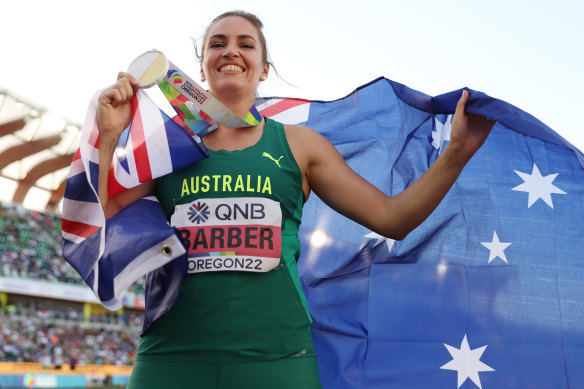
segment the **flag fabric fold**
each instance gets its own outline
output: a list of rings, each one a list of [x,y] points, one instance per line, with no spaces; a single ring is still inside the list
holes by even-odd
[[[148,196],[127,207],[114,217],[106,221],[98,196],[99,133],[96,116],[98,93],[92,98],[81,134],[80,147],[73,159],[65,191],[62,216],[63,256],[75,268],[103,305],[112,310],[122,308],[121,295],[133,282],[167,263],[184,255],[185,251],[174,231],[168,224],[159,203],[154,196]],[[138,90],[133,99],[133,110],[131,124],[121,137],[113,159],[108,180],[108,196],[111,197],[123,191],[196,162],[208,156],[199,138],[191,136],[178,124],[157,107],[143,91]],[[178,281],[182,280],[182,275],[177,272]]]

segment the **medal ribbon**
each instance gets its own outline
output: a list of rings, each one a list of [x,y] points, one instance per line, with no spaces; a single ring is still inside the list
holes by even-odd
[[[229,128],[247,127],[258,125],[262,118],[254,105],[242,118],[238,116],[227,107],[189,77],[175,65],[169,61],[169,69],[164,79],[157,84],[186,127],[190,129],[195,135],[202,136],[215,129],[219,123]]]

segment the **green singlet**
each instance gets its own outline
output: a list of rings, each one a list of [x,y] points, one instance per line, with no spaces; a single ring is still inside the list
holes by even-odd
[[[302,176],[288,144],[282,124],[267,118],[262,136],[255,145],[237,151],[209,150],[210,158],[158,179],[158,197],[172,225],[177,228],[188,253],[188,274],[181,287],[180,293],[172,308],[152,324],[142,336],[129,388],[292,388],[321,388],[310,329],[310,318],[296,267],[300,246],[298,235],[303,203]]]

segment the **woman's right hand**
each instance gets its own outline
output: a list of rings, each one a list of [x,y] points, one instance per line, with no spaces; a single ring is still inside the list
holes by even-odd
[[[100,140],[105,140],[116,143],[124,129],[129,125],[131,119],[132,107],[132,98],[134,94],[137,83],[135,79],[129,73],[119,72],[116,83],[103,91],[98,99],[97,116],[97,121],[100,134]]]
[[[124,129],[130,124],[132,111],[132,98],[135,92],[136,85],[136,81],[129,73],[119,72],[116,84],[105,89],[98,98],[97,117],[97,121],[99,132],[99,170],[98,193],[99,200],[104,211],[106,218],[113,216],[125,206],[134,200],[143,196],[142,192],[135,194],[135,198],[131,198],[126,201],[120,195],[109,198],[108,191],[108,179],[113,156],[115,148]],[[133,193],[137,191],[131,189],[125,192]]]

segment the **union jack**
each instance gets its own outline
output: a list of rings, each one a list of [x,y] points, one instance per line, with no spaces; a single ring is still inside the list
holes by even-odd
[[[62,217],[63,252],[65,258],[79,273],[105,307],[114,310],[122,307],[121,293],[137,280],[150,272],[149,289],[146,305],[151,307],[146,316],[153,319],[158,316],[161,303],[155,301],[168,295],[169,284],[178,284],[183,274],[178,263],[168,265],[180,271],[174,271],[170,268],[165,271],[162,267],[179,258],[186,252],[173,230],[168,224],[160,206],[154,196],[147,196],[128,207],[111,219],[106,220],[97,195],[98,191],[99,131],[96,120],[98,92],[91,101],[82,131],[80,146],[72,161],[64,198]],[[181,125],[182,121],[176,118],[172,119],[156,106],[146,93],[140,90],[134,95],[132,121],[130,127],[124,131],[114,155],[108,179],[108,196],[111,197],[123,191],[199,161],[208,155],[199,137],[192,135]],[[257,109],[263,114],[292,124],[308,120],[309,100],[272,98],[260,101]]]
[[[148,211],[163,217],[159,220],[153,219],[142,210],[131,208],[107,221],[97,197],[98,189],[99,133],[96,116],[98,93],[92,100],[82,129],[80,146],[72,161],[64,198],[62,220],[63,250],[65,258],[80,274],[104,306],[110,309],[119,309],[121,305],[120,294],[137,279],[181,255],[182,249],[179,241],[164,221],[164,215],[152,210]],[[114,155],[108,179],[108,197],[118,193],[195,162],[208,156],[198,136],[192,137],[178,124],[157,107],[143,91],[138,91],[134,97],[131,127],[126,130],[129,136],[122,135],[122,144]],[[142,207],[156,208],[155,196],[148,196],[140,201]],[[160,256],[160,251],[152,248],[162,246],[173,248],[172,255]],[[140,237],[148,226],[156,231],[149,241]],[[154,259],[142,254],[150,249],[157,252]],[[126,239],[120,240],[120,234]],[[136,228],[132,231],[133,223]]]

